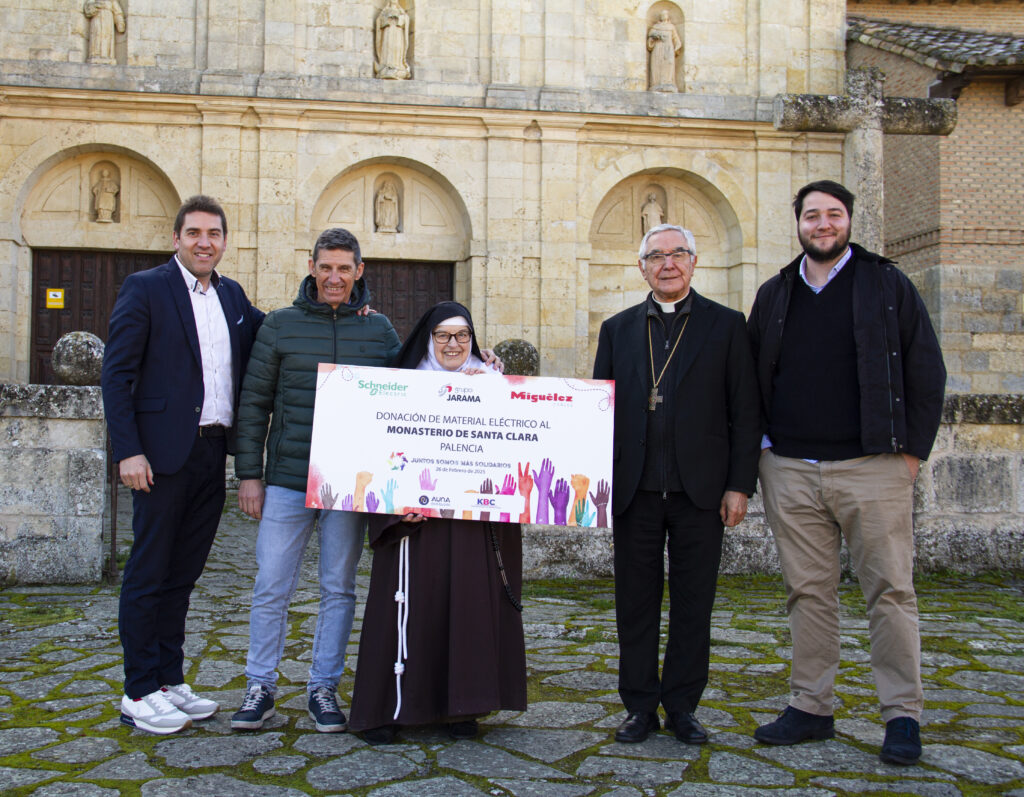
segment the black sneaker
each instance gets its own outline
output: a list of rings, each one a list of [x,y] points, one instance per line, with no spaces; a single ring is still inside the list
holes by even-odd
[[[231,729],[256,730],[262,727],[266,719],[273,717],[276,713],[273,696],[268,688],[261,684],[255,684],[249,687],[240,708],[231,718]]]
[[[309,716],[315,721],[317,731],[328,733],[345,731],[347,725],[346,716],[340,710],[337,704],[334,691],[327,687],[321,686],[309,694],[308,709]]]
[[[920,758],[922,751],[919,723],[914,719],[904,716],[886,722],[886,732],[880,755],[882,762],[901,765],[912,765],[917,763]]]
[[[833,715],[822,716],[803,711],[789,705],[779,715],[777,719],[772,722],[757,728],[754,734],[755,739],[763,743],[777,745],[792,745],[807,740],[821,740],[835,737]]]

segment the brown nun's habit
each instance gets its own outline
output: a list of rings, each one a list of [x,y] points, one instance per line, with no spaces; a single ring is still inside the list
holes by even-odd
[[[369,518],[369,540],[374,553],[370,585],[361,632],[349,727],[355,732],[392,724],[417,725],[456,721],[500,710],[525,710],[527,706],[525,655],[522,618],[506,594],[492,542],[490,528],[498,541],[509,586],[517,601],[521,597],[522,571],[521,530],[520,525],[430,517],[421,523],[405,524],[398,515],[374,515]],[[407,651],[401,682],[401,711],[396,720],[397,602],[400,541],[409,536]],[[455,303],[443,303],[426,314],[399,355],[398,367],[415,368],[425,350],[420,337],[427,339],[434,325],[459,314],[473,324],[467,309]]]

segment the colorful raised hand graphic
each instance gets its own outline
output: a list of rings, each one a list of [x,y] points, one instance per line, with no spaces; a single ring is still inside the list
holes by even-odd
[[[566,525],[567,515],[567,510],[570,494],[569,484],[564,479],[560,479],[556,482],[554,491],[550,493],[550,499],[551,505],[554,511],[554,523],[557,525]]]
[[[536,519],[537,524],[547,524],[549,520],[549,502],[552,501],[550,487],[555,471],[554,467],[550,459],[546,458],[542,462],[540,472],[533,471],[533,476],[538,493]]]
[[[529,461],[523,467],[523,463],[518,463],[517,467],[518,471],[518,492],[524,499],[524,511],[520,514],[519,523],[530,523],[530,499],[534,484],[533,478],[531,474]]]
[[[574,491],[573,502],[573,507],[581,500],[586,501],[587,493],[590,481],[589,477],[582,474],[572,474],[570,478],[570,483]],[[575,517],[569,517],[569,525],[577,525],[575,521]]]
[[[356,482],[354,496],[353,507],[355,511],[365,511],[365,496],[366,488],[373,479],[373,473],[366,471],[359,471],[356,476]]]
[[[490,479],[486,479],[481,485],[480,492],[482,494],[494,494],[494,487],[492,482]],[[484,521],[488,521],[490,516],[490,512],[481,511],[479,520]]]
[[[429,468],[425,468],[419,475],[419,482],[421,490],[426,490],[433,491],[436,487],[436,478],[431,480],[431,474]]]
[[[589,503],[585,497],[578,500],[574,503],[574,513],[575,525],[582,527],[591,527],[595,518],[595,514],[593,510],[589,508]]]
[[[337,500],[338,495],[332,492],[329,483],[325,483],[321,486],[320,495],[321,504],[324,509],[329,510],[333,508]]]
[[[610,485],[604,480],[600,480],[597,485],[597,493],[596,498],[593,492],[590,493],[590,497],[597,509],[597,526],[603,528],[608,528],[607,508],[610,498]]]
[[[373,491],[369,491],[366,496],[366,511],[372,513],[376,513],[379,506],[380,502]]]
[[[501,495],[514,495],[516,488],[515,478],[510,474],[506,474],[500,492]],[[510,522],[511,513],[502,512],[499,519],[503,522]]]
[[[347,494],[342,500],[341,510],[346,511],[353,511],[353,494]]]
[[[394,513],[394,494],[397,487],[397,482],[393,479],[389,479],[384,489],[382,489],[382,497],[384,502],[385,512],[389,514]]]

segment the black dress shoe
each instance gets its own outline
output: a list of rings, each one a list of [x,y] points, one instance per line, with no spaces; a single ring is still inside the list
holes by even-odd
[[[616,742],[629,743],[638,743],[644,741],[648,736],[650,732],[660,729],[660,722],[656,713],[652,712],[631,712],[617,728],[614,737]]]
[[[666,729],[673,732],[678,740],[691,745],[705,744],[710,739],[707,731],[691,712],[674,712],[668,714],[665,725]]]
[[[397,726],[393,725],[385,725],[374,728],[366,729],[360,733],[364,741],[371,745],[387,745],[393,743],[396,736]]]

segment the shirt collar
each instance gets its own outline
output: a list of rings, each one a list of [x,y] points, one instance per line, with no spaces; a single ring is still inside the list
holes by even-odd
[[[841,270],[849,261],[853,253],[851,247],[847,246],[846,252],[832,268],[827,276],[825,284],[827,285]],[[807,280],[806,271],[806,262],[807,258],[806,254],[800,259],[799,270],[799,275],[804,282],[810,287],[815,290],[820,290],[822,286],[814,286]]]
[[[693,293],[692,290],[687,293],[687,296],[675,303],[675,312],[685,314],[691,312]],[[663,312],[660,307],[659,303],[654,299],[653,292],[648,294],[646,302],[646,311],[648,316],[657,315]]]
[[[182,264],[176,253],[173,258],[178,266],[189,292],[204,294],[206,293],[198,279]],[[215,290],[219,285],[220,278],[218,274],[215,269],[211,276],[210,285]]]

